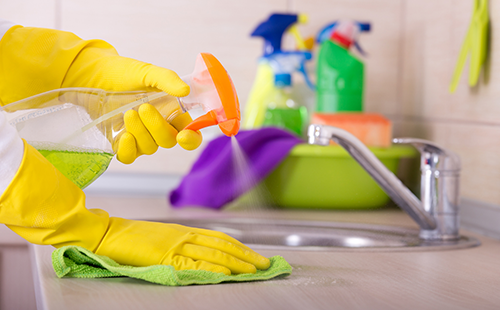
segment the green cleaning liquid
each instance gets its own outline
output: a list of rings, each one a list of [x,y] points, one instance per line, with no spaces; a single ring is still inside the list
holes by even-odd
[[[64,175],[73,182],[80,188],[83,189],[89,185],[101,175],[107,168],[114,155],[110,153],[102,152],[82,152],[74,151],[52,150],[48,150],[38,149],[39,152],[46,158]]]
[[[300,101],[294,95],[291,82],[291,74],[282,74],[280,75],[276,75],[275,87],[272,92],[270,92],[264,102],[267,108],[264,117],[262,127],[271,126],[290,130],[301,137],[305,128],[308,123],[308,113],[306,107],[299,103]]]
[[[307,121],[307,112],[306,108],[302,106],[297,109],[293,108],[281,108],[267,109],[265,116],[264,121],[262,126],[272,126],[281,128],[285,128],[291,131],[300,136],[302,135]]]

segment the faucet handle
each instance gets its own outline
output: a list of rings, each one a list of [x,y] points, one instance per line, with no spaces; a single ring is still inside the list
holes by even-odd
[[[454,152],[444,148],[433,142],[427,140],[415,138],[395,138],[392,143],[401,144],[410,144],[417,148],[421,155],[421,168],[426,169],[441,171],[460,171],[461,167],[460,159],[458,155]]]
[[[434,229],[421,229],[420,233],[420,237],[426,240],[457,240],[459,237],[459,219],[458,215],[459,203],[459,177],[461,165],[459,156],[455,153],[427,140],[412,138],[397,138],[392,141],[398,143],[412,144],[421,152],[421,196],[420,198],[423,209],[433,216],[436,221],[437,227]]]

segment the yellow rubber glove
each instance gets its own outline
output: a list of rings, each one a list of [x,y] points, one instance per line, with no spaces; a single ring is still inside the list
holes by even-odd
[[[176,73],[170,70],[132,59],[120,56],[111,45],[101,40],[83,40],[72,33],[50,29],[15,26],[8,30],[0,42],[0,101],[3,105],[47,91],[59,88],[77,87],[98,88],[110,91],[163,91],[173,96],[180,97],[189,95],[189,86],[182,81]],[[132,163],[139,155],[156,153],[158,146],[171,147],[176,144],[176,134],[192,121],[189,114],[184,114],[181,120],[170,124],[158,113],[147,107],[143,112],[129,111],[125,118],[127,133],[121,136],[117,149],[117,158],[124,163]],[[201,144],[201,132],[186,143],[188,149]]]
[[[22,162],[15,176],[0,198],[0,221],[29,242],[37,244],[48,244],[60,247],[67,245],[75,245],[84,247],[93,251],[99,244],[109,225],[109,215],[103,210],[86,210],[85,205],[85,195],[77,186],[63,175],[44,157],[35,149],[24,141],[24,152]]]
[[[170,123],[167,122],[156,108],[150,104],[142,104],[137,111],[133,110],[127,111],[124,116],[124,123],[126,131],[119,139],[117,150],[117,159],[126,165],[134,162],[136,158],[142,155],[150,155],[156,152],[159,146],[165,148],[170,148],[179,143],[185,150],[194,150],[202,143],[202,134],[198,131],[195,132],[191,130],[182,131],[182,129],[192,122],[192,119],[187,112],[179,115]],[[187,139],[177,139],[178,132],[189,132],[195,133]]]
[[[31,243],[50,245],[57,247],[68,245],[82,246],[100,255],[106,255],[121,264],[137,266],[145,266],[163,264],[172,266],[178,270],[194,269],[226,273],[254,273],[258,269],[268,269],[269,260],[232,238],[220,232],[191,228],[179,225],[128,220],[109,216],[105,211],[97,209],[86,210],[85,205],[85,195],[80,189],[64,176],[37,151],[25,142],[24,156],[17,174],[0,198],[0,221]]]
[[[111,218],[108,232],[95,252],[97,254],[111,257],[121,264],[137,266],[147,266],[153,264],[159,264],[170,265],[179,270],[193,269],[220,272],[227,274],[248,273],[255,273],[257,269],[267,269],[269,265],[269,260],[255,252],[235,239],[223,233],[215,231],[193,228],[180,225],[127,220],[119,218]]]

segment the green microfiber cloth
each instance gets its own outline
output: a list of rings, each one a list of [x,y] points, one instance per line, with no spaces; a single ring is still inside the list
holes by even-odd
[[[271,264],[270,268],[264,271],[258,270],[256,274],[240,274],[228,276],[222,273],[217,273],[200,270],[175,270],[172,266],[162,265],[156,265],[144,267],[138,267],[123,265],[117,263],[108,257],[97,255],[84,248],[76,246],[64,246],[52,252],[52,261],[53,267],[58,277],[61,278],[65,276],[79,278],[95,278],[116,277],[125,276],[163,285],[174,286],[180,286],[198,284],[216,284],[224,282],[238,282],[267,280],[280,276],[287,276],[291,274],[292,269],[282,256],[275,256],[270,258]]]

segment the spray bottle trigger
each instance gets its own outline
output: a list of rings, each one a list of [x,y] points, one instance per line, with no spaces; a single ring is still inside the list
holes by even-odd
[[[362,56],[367,57],[367,56],[366,52],[362,49],[358,42],[359,41],[354,41],[354,45],[355,47]]]
[[[240,123],[239,119],[233,118],[235,119],[229,119],[225,121],[220,122],[217,120],[217,116],[216,112],[212,110],[205,114],[199,117],[185,127],[184,130],[188,129],[189,130],[197,131],[204,128],[211,126],[218,125],[222,132],[227,136],[232,136],[237,134],[240,128]]]
[[[306,61],[302,62],[300,67],[298,71],[302,73],[304,77],[306,83],[311,90],[315,90],[315,86],[310,79],[305,68],[305,62]]]
[[[369,23],[356,22],[360,30],[360,32],[370,32],[371,30],[371,24]],[[355,48],[359,51],[359,53],[365,57],[367,57],[367,56],[366,52],[362,49],[357,40],[355,40],[354,44]]]
[[[183,129],[187,129],[192,130],[197,131],[203,128],[219,124],[218,123],[216,113],[212,110],[194,120]]]

